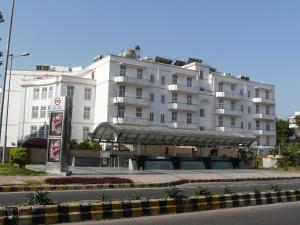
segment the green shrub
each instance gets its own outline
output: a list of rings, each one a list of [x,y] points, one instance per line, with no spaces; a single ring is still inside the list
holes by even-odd
[[[10,149],[9,158],[10,163],[13,164],[15,163],[19,165],[20,168],[24,168],[25,166],[28,162],[28,152],[26,148],[16,147],[17,148],[12,148]]]
[[[203,195],[210,195],[211,193],[211,192],[207,190],[208,189],[201,187],[203,186],[199,186],[193,190],[193,196],[198,196],[196,197]]]
[[[271,191],[277,192],[281,191],[281,189],[278,185],[274,184],[270,186],[269,189]]]
[[[29,198],[28,204],[31,205],[47,205],[52,203],[51,199],[48,196],[49,192],[44,191],[44,187],[39,187],[36,191],[35,193],[31,193],[26,196],[27,197]]]
[[[99,198],[100,202],[104,202],[108,200],[109,196],[105,193],[104,192],[100,192],[98,196],[98,200]]]
[[[233,190],[227,187],[225,187],[223,193],[226,194],[232,194],[235,192]]]
[[[179,199],[177,198],[182,198],[185,196],[182,194],[182,190],[180,190],[175,186],[171,186],[165,191],[166,193],[166,197],[170,198]]]

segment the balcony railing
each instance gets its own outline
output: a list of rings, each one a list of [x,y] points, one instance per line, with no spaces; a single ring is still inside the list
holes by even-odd
[[[242,111],[240,110],[233,109],[217,108],[216,110],[216,114],[227,115],[236,116],[240,116],[242,115]]]
[[[116,83],[123,83],[135,85],[140,86],[146,86],[150,85],[150,80],[146,79],[139,79],[135,77],[125,76],[117,76],[113,78]]]
[[[240,93],[238,92],[231,92],[223,91],[220,91],[216,92],[216,96],[217,98],[221,98],[236,99],[240,99],[241,97]]]
[[[223,126],[219,127],[216,127],[216,131],[227,132],[242,132],[242,129],[239,127],[232,127]]]
[[[168,123],[168,127],[173,128],[189,129],[198,129],[199,125],[195,123],[191,123],[177,122],[173,121],[175,122],[172,122]]]
[[[253,113],[253,118],[256,119],[271,120],[277,119],[276,118],[275,114],[271,114],[259,113],[255,113],[254,115]]]
[[[197,87],[192,86],[188,86],[185,84],[171,84],[169,85],[168,86],[168,90],[171,92],[181,92],[186,93],[197,94],[199,92],[199,88]]]
[[[275,99],[272,99],[268,98],[270,99],[259,97],[255,97],[257,98],[252,98],[252,101],[256,103],[271,104],[271,105],[275,104]]]
[[[126,97],[113,97],[113,103],[116,104],[125,104],[141,106],[145,106],[149,105],[149,99],[144,98],[140,98],[132,97],[124,96]]]
[[[276,130],[269,130],[259,129],[255,129],[257,130],[253,130],[253,133],[256,135],[264,135],[271,136],[276,135]]]
[[[187,111],[198,111],[198,109],[197,105],[193,104],[182,103],[174,102],[175,103],[170,103],[168,104],[168,108],[172,110]]]
[[[144,126],[149,124],[149,120],[144,118],[128,117],[122,117],[124,118],[118,117],[114,117],[112,120],[113,123],[116,124],[128,124],[132,125],[132,124],[136,125],[140,125]]]

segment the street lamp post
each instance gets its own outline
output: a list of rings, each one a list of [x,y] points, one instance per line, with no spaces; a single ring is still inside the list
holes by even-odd
[[[9,78],[8,83],[7,97],[6,108],[6,115],[4,131],[4,141],[2,155],[2,163],[5,163],[5,157],[7,141],[7,133],[8,119],[9,105],[10,97],[11,79],[11,74],[13,62],[13,58],[17,57],[26,56],[30,55],[30,53],[26,52],[27,53],[22,53],[18,55],[9,54],[10,60]],[[2,102],[2,107],[4,106],[4,102]],[[5,92],[5,90],[2,91]]]

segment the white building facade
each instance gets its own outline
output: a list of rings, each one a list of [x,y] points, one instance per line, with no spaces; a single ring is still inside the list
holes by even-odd
[[[72,138],[81,141],[102,122],[121,124],[189,129],[218,132],[250,133],[256,136],[258,145],[267,146],[272,146],[276,144],[275,90],[273,85],[250,81],[248,77],[243,76],[237,77],[230,74],[223,73],[197,59],[190,58],[185,62],[177,60],[171,60],[160,57],[140,59],[134,55],[124,54],[120,56],[110,55],[99,57],[90,65],[84,68],[80,67],[72,68],[39,65],[35,71],[14,70],[12,74],[13,84],[10,95],[8,126],[8,145],[12,146],[31,137],[47,137],[49,119],[48,110],[51,98],[57,96],[71,96],[73,100],[72,127]]]

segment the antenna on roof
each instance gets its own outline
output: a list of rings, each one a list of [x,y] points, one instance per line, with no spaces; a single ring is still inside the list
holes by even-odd
[[[134,49],[135,49],[137,56],[138,60],[140,57],[141,49],[139,45],[135,45]]]

